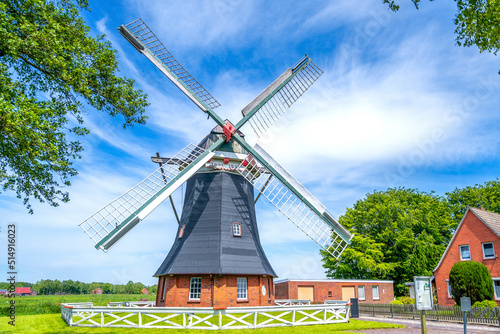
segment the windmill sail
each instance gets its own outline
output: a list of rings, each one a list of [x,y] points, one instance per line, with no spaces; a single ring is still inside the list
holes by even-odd
[[[290,174],[282,167],[268,154],[259,145],[255,145],[252,152],[240,166],[238,170],[253,186],[281,212],[300,229],[312,239],[337,259],[350,242],[352,235],[328,213],[325,206],[318,200]],[[271,175],[270,178],[262,172],[262,168],[266,168]],[[257,157],[258,163],[253,159]]]
[[[219,102],[181,65],[144,22],[140,19],[119,27],[120,32],[136,49],[142,53],[152,62],[201,109],[206,112],[209,109],[213,109],[220,106]]]
[[[201,168],[215,153],[209,150],[205,150],[191,143],[168,162],[158,169],[137,185],[92,215],[79,225],[96,244],[96,248],[106,251],[124,235],[151,212],[181,185]]]
[[[288,69],[242,110],[244,118],[235,126],[238,130],[247,120],[259,137],[278,120],[293,103],[322,75],[323,71],[317,67],[307,55],[292,68]]]

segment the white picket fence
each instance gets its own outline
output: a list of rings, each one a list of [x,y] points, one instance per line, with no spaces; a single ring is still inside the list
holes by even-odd
[[[207,329],[211,330],[255,328],[290,326],[312,325],[341,323],[349,321],[349,307],[348,303],[340,304],[299,305],[260,307],[236,307],[224,309],[204,308],[177,308],[155,307],[107,307],[89,306],[89,302],[81,305],[77,304],[61,304],[61,311],[62,317],[69,326],[94,327],[160,328],[191,329]]]

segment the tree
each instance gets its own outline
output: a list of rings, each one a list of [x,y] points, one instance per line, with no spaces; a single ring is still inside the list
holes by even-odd
[[[462,261],[454,264],[451,269],[449,275],[449,283],[451,287],[453,297],[456,303],[460,306],[460,299],[463,295],[471,298],[471,304],[472,304],[486,300],[494,300],[493,281],[488,269],[484,264],[474,261]]]
[[[389,279],[395,281],[395,295],[403,295],[405,290],[405,282],[413,281],[413,276],[422,275],[431,275],[434,268],[437,264],[451,236],[454,225],[444,199],[435,195],[404,188],[393,188],[382,192],[376,191],[367,195],[365,199],[357,201],[353,208],[347,209],[346,213],[339,218],[339,222],[354,234],[351,245],[346,249],[339,259],[335,259],[325,252],[322,253],[324,266],[327,270],[327,276],[335,278],[378,279]]]
[[[0,184],[2,191],[14,191],[32,214],[30,202],[32,198],[54,206],[69,200],[69,194],[62,189],[70,185],[70,178],[78,173],[72,165],[73,161],[81,157],[82,144],[76,139],[90,132],[83,125],[83,112],[88,108],[104,111],[113,116],[120,114],[124,119],[123,127],[145,123],[146,95],[135,89],[133,81],[117,76],[118,71],[117,54],[103,36],[90,37],[90,29],[79,15],[79,10],[89,10],[87,0],[0,0]]]
[[[464,214],[467,206],[476,207],[482,207],[489,211],[493,212],[500,213],[500,180],[497,180],[485,182],[484,184],[477,184],[473,187],[469,186],[461,189],[457,188],[452,191],[453,192],[446,193],[447,201],[449,207],[453,218],[457,226]]]
[[[456,27],[455,31],[457,44],[461,46],[469,46],[476,45],[480,52],[488,51],[496,54],[500,48],[500,2],[496,0],[454,0],[457,4],[457,12],[454,22]],[[383,0],[384,3],[388,4],[389,8],[394,11],[398,11],[400,7],[394,0]],[[411,0],[417,9],[422,0]]]

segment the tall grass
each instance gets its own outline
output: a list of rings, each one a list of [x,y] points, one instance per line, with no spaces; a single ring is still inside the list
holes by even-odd
[[[11,299],[15,299],[15,303],[16,315],[54,314],[55,313],[60,313],[60,303],[92,302],[97,306],[106,306],[108,302],[131,301],[138,301],[143,298],[146,298],[150,300],[155,300],[155,295],[125,294],[95,295],[88,294],[86,295],[62,295],[40,296],[27,296],[7,298],[9,297],[1,298],[0,296],[0,317],[9,315],[10,310],[9,308]]]

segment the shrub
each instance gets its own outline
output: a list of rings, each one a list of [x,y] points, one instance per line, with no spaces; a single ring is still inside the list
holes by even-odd
[[[471,303],[474,304],[479,301],[488,300],[494,300],[493,281],[487,267],[481,263],[474,261],[462,261],[454,264],[449,275],[449,283],[451,287],[453,297],[456,303],[460,306],[460,298],[463,296],[467,296],[471,298]]]
[[[473,305],[473,307],[487,307],[489,308],[496,307],[498,306],[496,302],[492,300],[483,300],[485,301],[475,302]]]
[[[404,305],[404,303],[402,301],[398,300],[394,300],[389,303],[391,304],[400,305]]]
[[[401,301],[404,304],[415,304],[415,299],[408,296],[400,296],[402,297],[397,297],[397,300]]]

